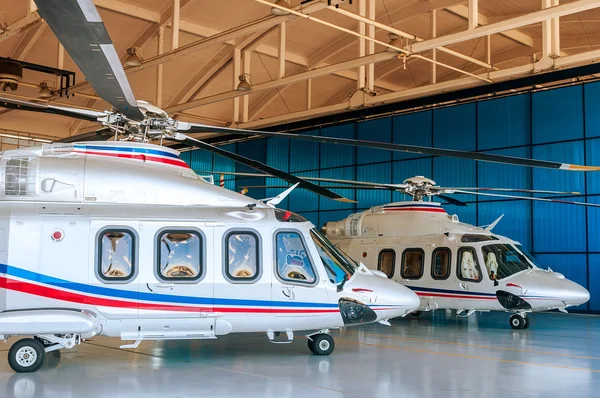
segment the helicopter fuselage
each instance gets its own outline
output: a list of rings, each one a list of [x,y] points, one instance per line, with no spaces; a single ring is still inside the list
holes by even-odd
[[[413,201],[395,203],[375,207],[362,213],[358,213],[338,222],[328,222],[324,228],[329,239],[352,257],[362,262],[370,268],[382,271],[391,279],[408,287],[418,294],[421,301],[419,310],[431,310],[446,308],[464,311],[479,310],[499,310],[518,313],[565,308],[582,304],[589,300],[589,294],[586,289],[556,272],[541,269],[535,260],[519,243],[485,229],[459,222],[458,217],[448,215],[438,203]]]

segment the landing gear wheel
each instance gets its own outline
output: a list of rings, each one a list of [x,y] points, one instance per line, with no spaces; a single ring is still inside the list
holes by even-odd
[[[45,356],[45,350],[42,344],[38,340],[31,338],[28,338],[17,341],[10,349],[8,355],[8,361],[10,366],[15,372],[22,373],[35,372],[42,366]]]
[[[321,333],[323,334],[318,334],[312,337],[312,340],[309,339],[308,342],[309,349],[316,355],[320,355],[324,356],[328,355],[332,353],[335,347],[334,339],[328,334]]]
[[[510,317],[510,326],[514,329],[523,329],[525,326],[526,322],[525,318],[520,315],[516,314]]]
[[[524,329],[528,329],[530,326],[531,322],[529,317],[525,317],[525,324],[523,328]]]

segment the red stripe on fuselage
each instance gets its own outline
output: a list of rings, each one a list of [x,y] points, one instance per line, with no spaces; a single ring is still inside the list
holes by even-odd
[[[405,208],[384,208],[385,211],[412,211],[433,212],[438,212],[443,213],[447,212],[444,209],[440,208],[424,208],[412,207],[409,207]]]
[[[6,289],[47,298],[93,306],[106,307],[124,308],[146,310],[188,312],[216,312],[239,313],[331,313],[338,313],[339,309],[300,309],[258,308],[202,307],[196,307],[176,305],[135,302],[125,301],[85,295],[48,287],[2,277],[0,277],[0,289]]]
[[[110,153],[87,150],[76,150],[76,152],[91,155],[104,156],[122,158],[139,160],[144,161],[148,161],[160,163],[182,167],[189,168],[189,167],[184,161],[177,159],[163,158],[144,154],[136,153],[131,154],[129,153]]]
[[[416,291],[415,293],[419,296],[427,296],[438,297],[451,298],[472,299],[494,300],[496,300],[496,297],[475,296],[467,295],[450,294],[438,293],[424,292],[420,292]]]

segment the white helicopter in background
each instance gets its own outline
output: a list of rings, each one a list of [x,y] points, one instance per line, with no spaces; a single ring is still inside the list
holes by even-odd
[[[341,221],[325,223],[321,231],[344,252],[373,269],[379,270],[392,279],[415,291],[420,297],[419,311],[442,309],[454,309],[460,314],[470,315],[474,312],[498,310],[514,313],[510,318],[510,324],[513,329],[529,328],[530,322],[528,312],[558,309],[566,312],[566,308],[583,304],[589,300],[589,292],[580,285],[549,269],[543,270],[538,262],[520,243],[492,232],[502,216],[485,228],[462,223],[456,215],[449,216],[439,203],[422,201],[424,197],[438,196],[449,202],[460,205],[464,203],[445,195],[456,193],[563,203],[599,207],[598,205],[547,198],[525,197],[494,193],[489,191],[513,191],[550,194],[577,194],[573,192],[565,192],[479,188],[441,188],[433,180],[420,176],[406,179],[403,184],[380,184],[353,182],[351,184],[367,184],[374,188],[392,189],[412,196],[414,200],[387,204],[354,214]]]

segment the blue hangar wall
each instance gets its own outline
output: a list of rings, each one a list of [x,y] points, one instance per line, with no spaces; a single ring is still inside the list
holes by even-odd
[[[306,131],[307,134],[439,147],[600,166],[600,82],[596,82],[476,102],[366,121],[348,123]],[[589,173],[510,166],[459,159],[426,156],[371,149],[284,139],[263,139],[228,145],[223,148],[266,163],[274,167],[301,176],[323,177],[400,184],[404,179],[416,175],[429,176],[442,187],[500,187],[568,191],[577,191],[585,194],[571,199],[600,204],[600,172]],[[502,214],[506,215],[494,231],[519,241],[533,253],[541,263],[588,288],[591,293],[591,302],[577,309],[585,311],[600,311],[600,209],[571,205],[456,195],[457,199],[470,203],[467,208],[444,204],[448,213],[457,214],[462,221],[478,225],[488,224]],[[342,189],[337,191],[346,197],[357,200],[357,204],[337,203],[298,188],[279,206],[300,213],[319,227],[326,222],[343,218],[352,213],[380,204],[409,199],[396,192]],[[255,170],[203,151],[188,151],[181,156],[197,172],[208,170],[250,172]],[[243,186],[262,185],[277,187],[250,189],[248,195],[257,198],[273,197],[281,191],[282,181],[272,178],[239,178],[226,181],[226,188],[240,190]]]

